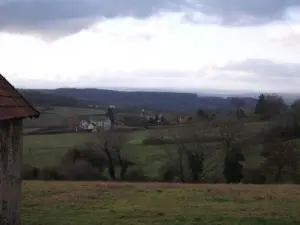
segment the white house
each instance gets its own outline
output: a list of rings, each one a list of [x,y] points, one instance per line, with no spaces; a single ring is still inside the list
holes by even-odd
[[[84,130],[91,130],[92,132],[96,132],[100,129],[109,130],[111,127],[111,121],[108,119],[104,120],[98,121],[85,120],[82,120],[79,125],[79,129],[80,128]]]

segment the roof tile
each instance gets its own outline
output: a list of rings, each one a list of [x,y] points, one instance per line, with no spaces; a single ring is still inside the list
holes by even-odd
[[[35,117],[39,117],[39,112],[16,90],[0,73],[0,120],[5,120],[18,118]]]

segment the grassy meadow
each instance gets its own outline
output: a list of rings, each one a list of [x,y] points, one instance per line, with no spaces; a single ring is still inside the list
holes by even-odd
[[[47,166],[51,166],[59,164],[60,160],[67,151],[73,147],[81,146],[88,142],[97,140],[97,133],[67,133],[65,134],[37,135],[24,136],[24,163],[41,168]],[[151,135],[151,131],[146,130],[144,131],[136,131],[129,134],[130,138],[125,146],[124,145],[123,153],[143,167],[149,176],[153,177],[157,176],[158,171],[157,170],[159,165],[163,164],[163,157],[165,157],[165,152],[161,146],[146,146],[141,143],[143,139]]]
[[[59,107],[55,107],[48,109],[46,109],[39,107],[36,108],[41,112],[39,119],[26,119],[24,123],[25,131],[29,131],[31,129],[41,128],[45,128],[51,126],[68,126],[68,120],[70,117],[83,115],[96,114],[101,114],[105,113],[105,110],[101,109],[85,108]]]
[[[58,163],[62,156],[71,148],[75,146],[84,144],[86,142],[95,137],[95,135],[91,133],[67,133],[63,134],[38,135],[24,136],[23,146],[24,156],[24,163],[39,167],[48,166],[54,165]]]
[[[41,168],[45,166],[51,166],[59,164],[62,157],[71,147],[81,146],[88,142],[93,142],[97,141],[97,133],[65,133],[63,134],[27,135],[29,136],[24,136],[24,163]],[[159,172],[158,170],[165,160],[167,156],[165,150],[166,149],[173,151],[177,149],[179,145],[166,145],[162,146],[158,145],[143,145],[142,142],[145,138],[156,136],[160,134],[167,134],[173,130],[181,130],[188,129],[190,125],[184,126],[172,126],[138,131],[126,132],[128,136],[128,140],[122,149],[122,153],[127,156],[144,169],[146,174],[150,177],[157,178]],[[260,163],[260,157],[259,152],[261,146],[257,145],[245,150],[246,159],[245,163],[246,167],[251,167],[251,165]],[[245,132],[248,135],[255,133],[263,127],[264,123],[250,123],[245,125]],[[213,141],[206,144],[207,151],[221,152],[222,147],[221,143],[217,141]],[[211,137],[219,138],[219,134],[213,129],[207,134]]]
[[[273,185],[258,186],[254,185],[207,185],[144,183],[83,182],[58,182],[26,181],[23,185],[22,219],[24,225],[34,225],[38,224],[49,225],[82,225],[98,225],[102,224],[109,225],[151,225],[180,225],[254,225],[295,225],[300,224],[300,190],[298,186],[288,185],[277,186]]]
[[[300,224],[300,188],[295,185],[239,185],[211,184],[147,183],[105,182],[35,181],[23,181],[22,217],[23,225],[35,225],[39,224],[48,225],[101,225],[144,225],[148,224],[167,225],[286,225],[293,225]],[[26,135],[23,142],[24,146],[24,163],[40,168],[59,164],[64,154],[70,149],[77,146],[81,146],[88,142],[97,142],[97,133],[66,133],[62,134]],[[183,126],[157,127],[145,130],[126,132],[128,138],[122,149],[122,153],[137,164],[149,178],[156,179],[161,175],[159,169],[166,160],[166,149],[176,150],[179,144],[163,145],[144,145],[142,141],[146,138],[170,134],[174,131],[184,132],[189,129],[191,125],[181,125]],[[60,118],[65,120],[71,115],[100,113],[101,110],[77,109],[65,109],[57,107],[53,110],[59,113],[58,117],[53,114],[45,114],[41,119],[34,121],[39,128],[51,123],[60,123]],[[246,160],[244,164],[246,168],[256,167],[261,161],[260,151],[262,147],[258,144],[253,144],[243,149]],[[220,135],[214,127],[206,131],[210,139],[205,145],[207,152],[222,152],[222,145],[219,139]],[[261,131],[268,124],[260,122],[245,123],[243,134],[250,137]]]

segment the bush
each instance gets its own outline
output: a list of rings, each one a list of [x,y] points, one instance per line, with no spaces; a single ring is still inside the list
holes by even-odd
[[[130,167],[127,172],[125,176],[125,180],[128,181],[149,181],[149,178],[147,177],[142,169],[138,167],[134,166],[135,167]]]
[[[58,167],[45,167],[40,170],[40,174],[39,179],[44,180],[63,180],[63,177],[61,173],[61,169]]]
[[[224,163],[223,174],[225,178],[227,183],[240,183],[243,177],[243,164],[240,163],[245,160],[244,156],[241,152],[241,150],[239,146],[232,148],[231,152],[226,153],[225,160],[224,158]]]
[[[61,171],[63,179],[66,180],[103,180],[102,171],[99,171],[99,168],[93,166],[92,164],[85,160],[77,160],[73,163],[70,163],[61,167]]]
[[[93,167],[89,162],[82,160],[78,160],[74,163],[70,163],[66,165],[63,165],[55,167],[44,167],[41,171],[39,175],[39,179],[44,180],[97,180],[105,180],[104,176],[101,174],[103,173],[98,170],[98,168]]]
[[[212,184],[224,183],[226,182],[225,178],[221,174],[215,173],[209,176],[206,176],[204,180],[202,181],[205,183],[214,183]]]
[[[86,146],[79,148],[74,148],[69,150],[63,157],[59,166],[55,167],[46,167],[42,169],[40,175],[40,179],[47,180],[99,180],[103,178],[102,175],[105,169],[106,165],[106,158],[104,154],[100,151],[93,149],[93,146],[86,145]]]
[[[256,169],[244,169],[243,172],[244,176],[242,180],[242,183],[247,184],[265,184],[267,180],[267,178],[264,174],[262,170],[263,169],[258,168]]]
[[[172,181],[177,180],[178,176],[178,169],[175,165],[174,163],[168,162],[161,166],[161,167],[159,171],[160,172],[162,181]]]
[[[295,174],[294,173],[293,179],[293,183],[296,184],[300,184],[300,173],[299,172]]]
[[[23,164],[22,169],[21,175],[22,179],[27,180],[33,180],[38,179],[40,171],[39,172],[39,168],[32,166],[28,165],[24,165]]]
[[[68,151],[64,156],[62,160],[62,165],[72,165],[76,164],[77,161],[85,161],[93,167],[97,168],[99,172],[103,172],[105,169],[105,165],[107,161],[105,156],[100,150],[98,151],[87,145],[82,148],[74,148]]]
[[[69,150],[64,156],[61,162],[60,173],[63,178],[67,180],[104,180],[103,174],[105,170],[107,161],[105,154],[99,150],[100,151],[96,150],[94,146],[88,144],[80,148],[74,148]]]

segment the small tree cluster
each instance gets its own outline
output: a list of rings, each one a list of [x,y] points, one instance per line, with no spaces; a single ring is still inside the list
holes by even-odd
[[[217,116],[216,115],[215,113],[210,113],[206,111],[201,108],[198,108],[196,112],[196,117],[197,115],[198,119],[202,120],[206,120],[210,122],[210,121],[215,120],[213,119]]]
[[[254,110],[255,114],[260,115],[262,119],[266,120],[270,119],[275,116],[279,115],[287,110],[287,106],[284,101],[283,98],[277,95],[267,95],[261,94],[258,99],[257,103]]]
[[[111,123],[112,128],[113,127],[115,123],[115,115],[113,111],[112,107],[108,107],[106,114],[106,115],[109,119]]]
[[[233,97],[231,100],[231,104],[234,106],[235,110],[235,114],[238,119],[242,119],[246,117],[246,114],[243,108],[244,107],[246,103],[244,99],[236,97]]]

